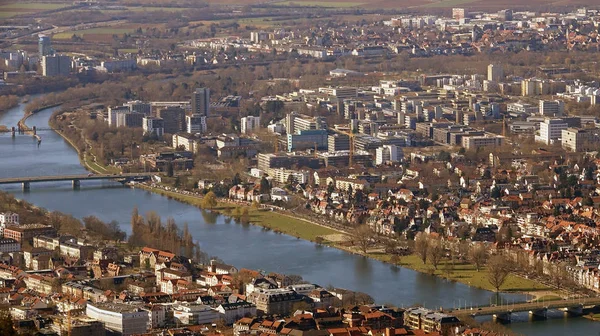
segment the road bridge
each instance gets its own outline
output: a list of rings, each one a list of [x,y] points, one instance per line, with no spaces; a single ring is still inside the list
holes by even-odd
[[[117,181],[123,184],[133,181],[146,181],[152,177],[152,173],[129,173],[127,174],[98,174],[76,175],[48,176],[23,177],[5,178],[0,179],[0,185],[11,184],[16,184],[20,183],[25,191],[30,190],[31,183],[44,182],[71,181],[74,189],[79,187],[81,181],[92,180],[112,180]]]
[[[518,303],[507,305],[498,305],[475,307],[468,309],[456,310],[447,312],[460,318],[460,316],[493,316],[494,320],[504,322],[510,322],[512,313],[523,312],[528,312],[531,319],[546,319],[548,310],[557,310],[562,311],[569,316],[580,316],[587,312],[600,308],[600,298],[576,298],[578,299],[557,300],[542,302],[532,302]]]

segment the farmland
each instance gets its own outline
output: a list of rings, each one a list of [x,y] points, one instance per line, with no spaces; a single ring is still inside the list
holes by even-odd
[[[67,3],[63,4],[34,3],[33,3],[11,3],[13,4],[0,5],[0,18],[8,18],[19,15],[35,13],[51,10],[62,8],[67,6]]]

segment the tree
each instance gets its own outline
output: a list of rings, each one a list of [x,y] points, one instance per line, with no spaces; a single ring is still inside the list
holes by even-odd
[[[366,255],[368,248],[372,246],[374,239],[374,233],[368,225],[362,225],[353,230],[351,238],[354,245],[355,245]]]
[[[260,193],[263,194],[269,194],[271,190],[271,186],[269,182],[266,178],[267,177],[263,176],[260,183]]]
[[[558,290],[562,289],[570,280],[569,273],[566,268],[566,265],[562,263],[552,264],[549,268],[549,276],[553,284],[556,286]]]
[[[8,311],[7,310],[3,310],[1,311],[0,312],[0,335],[7,336],[17,336],[18,334],[16,330],[14,328],[12,319]]]
[[[469,259],[476,267],[477,271],[480,271],[481,267],[484,266],[488,256],[487,250],[483,244],[475,244],[469,251]]]
[[[428,255],[429,247],[429,240],[425,233],[420,232],[416,237],[415,240],[415,251],[423,262],[425,264],[426,264]]]
[[[232,184],[235,186],[241,184],[241,178],[239,173],[236,173],[233,178],[232,180]]]
[[[500,189],[496,186],[494,186],[491,191],[491,197],[495,199],[499,199],[501,197],[501,193]]]
[[[488,281],[495,289],[497,293],[500,288],[504,283],[510,273],[510,264],[506,257],[499,254],[500,255],[495,255],[490,258],[487,264],[488,272]]]
[[[209,191],[202,199],[201,204],[202,207],[208,209],[212,209],[217,206],[218,202],[217,203],[217,198],[214,192],[213,191]]]
[[[167,176],[169,177],[173,177],[174,175],[174,168],[172,163],[170,161],[167,165]]]
[[[436,239],[431,239],[429,243],[428,256],[428,258],[436,270],[437,270],[438,266],[444,255],[444,249],[442,245],[440,240]]]

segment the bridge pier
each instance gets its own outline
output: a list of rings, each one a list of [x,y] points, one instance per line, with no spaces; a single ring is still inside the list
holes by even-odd
[[[579,316],[583,315],[583,305],[579,305],[571,307],[566,307],[559,310],[562,310],[564,312],[565,316]]]
[[[37,135],[37,131],[36,126],[34,126],[32,127],[33,133],[33,135],[36,136]]]
[[[547,313],[548,309],[546,308],[541,308],[543,309],[531,310],[529,312],[529,318],[531,321],[536,320],[543,320],[547,319]]]
[[[73,189],[79,189],[80,187],[80,180],[78,179],[73,179],[72,181],[72,185]]]
[[[511,321],[511,312],[504,312],[506,313],[501,313],[493,314],[493,320],[494,322],[503,323],[510,323]]]
[[[22,182],[22,187],[23,191],[29,191],[30,189],[30,182]]]
[[[14,126],[11,128],[11,134],[13,138],[16,136],[16,130]]]

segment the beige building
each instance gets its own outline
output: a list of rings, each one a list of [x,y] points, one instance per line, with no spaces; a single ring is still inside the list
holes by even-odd
[[[574,128],[567,128],[566,130],[562,130],[562,134],[561,141],[562,147],[567,150],[576,152],[583,151],[592,150],[596,148],[598,144],[598,137],[596,133],[591,130],[578,129]]]
[[[475,149],[483,147],[494,147],[501,146],[504,141],[504,137],[500,136],[485,135],[483,136],[464,136],[462,139],[462,146],[467,150]]]

